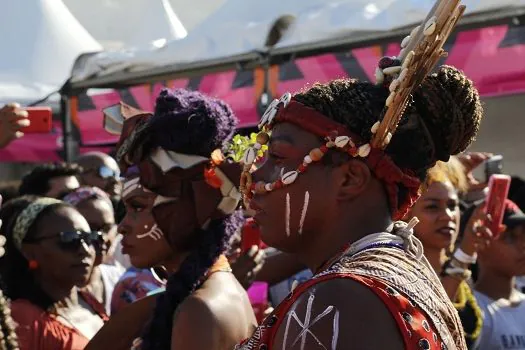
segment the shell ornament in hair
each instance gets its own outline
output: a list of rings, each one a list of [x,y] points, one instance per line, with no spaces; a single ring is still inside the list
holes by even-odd
[[[381,120],[376,122],[371,128],[372,136],[370,143],[362,143],[358,145],[351,137],[334,132],[326,138],[326,142],[323,146],[313,149],[304,157],[303,162],[298,168],[281,174],[280,178],[271,183],[258,182],[254,183],[250,172],[257,157],[258,150],[269,141],[269,132],[275,122],[280,110],[286,108],[292,100],[292,96],[288,91],[280,98],[272,101],[262,117],[259,126],[261,131],[257,136],[256,143],[246,150],[242,160],[244,164],[241,179],[240,188],[246,207],[248,201],[254,193],[263,194],[293,184],[301,173],[305,172],[311,163],[320,161],[329,149],[336,149],[349,154],[353,157],[367,158],[373,149],[384,150],[390,142],[413,91],[433,68],[438,61],[446,52],[441,48],[464,11],[465,6],[460,5],[460,0],[438,0],[422,24],[413,29],[410,35],[404,38],[401,44],[401,51],[397,57],[383,57],[379,62],[376,71],[377,83],[385,85],[389,89],[390,93],[385,103],[385,111]]]
[[[371,142],[373,148],[385,149],[388,145],[402,116],[413,91],[433,68],[441,57],[446,55],[443,46],[452,31],[465,10],[465,6],[460,4],[460,0],[439,0],[433,7],[421,25],[413,29],[409,36],[405,37],[401,44],[401,51],[397,57],[383,57],[379,62],[376,72],[376,82],[389,88],[390,93],[386,101],[384,113],[379,124],[372,129],[373,135]]]

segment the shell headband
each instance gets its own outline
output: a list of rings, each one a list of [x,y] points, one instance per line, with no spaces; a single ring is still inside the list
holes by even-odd
[[[263,115],[259,126],[261,130],[254,145],[247,149],[242,160],[244,164],[240,187],[246,204],[254,193],[263,194],[293,184],[300,174],[305,172],[312,163],[320,161],[329,149],[345,152],[351,156],[362,158],[378,178],[385,184],[393,218],[397,220],[403,217],[419,196],[420,181],[412,173],[400,169],[383,150],[388,146],[414,90],[419,85],[441,57],[447,53],[441,48],[464,11],[465,7],[461,5],[459,0],[437,2],[421,26],[416,27],[401,43],[402,50],[397,57],[383,57],[379,62],[376,72],[377,83],[389,89],[390,93],[385,103],[385,107],[377,122],[371,127],[372,139],[368,142],[362,140],[344,126],[328,118],[315,110],[295,101],[290,93],[286,93],[279,99],[274,100]],[[326,143],[320,147],[312,150],[305,156],[302,164],[296,169],[282,174],[279,179],[271,183],[253,183],[250,171],[255,161],[258,150],[269,141],[268,133],[276,123],[292,123],[324,139]],[[408,190],[404,198],[399,198],[399,184]]]

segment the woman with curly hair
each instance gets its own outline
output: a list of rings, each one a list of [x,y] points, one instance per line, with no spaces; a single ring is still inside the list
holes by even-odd
[[[221,101],[196,92],[179,89],[174,91],[163,90],[157,100],[154,114],[130,110],[129,106],[121,105],[117,114],[123,117],[122,133],[117,148],[117,158],[125,179],[123,197],[127,212],[118,229],[123,235],[123,252],[129,255],[132,265],[138,268],[152,268],[153,273],[165,283],[165,290],[153,296],[156,300],[155,310],[141,327],[141,336],[133,342],[133,349],[230,349],[254,330],[256,323],[252,308],[246,292],[235,278],[224,255],[232,234],[241,227],[242,215],[237,209],[241,196],[236,187],[241,171],[238,164],[229,162],[220,154],[233,134],[237,120],[229,106]],[[125,308],[116,315],[126,313]]]

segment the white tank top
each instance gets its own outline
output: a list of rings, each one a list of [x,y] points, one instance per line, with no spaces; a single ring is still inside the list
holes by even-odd
[[[478,342],[479,350],[505,350],[510,349],[514,350],[525,349],[525,294],[516,291],[518,294],[519,304],[515,305],[511,305],[507,300],[502,299],[498,300],[494,300],[479,292],[474,291],[474,294],[481,309],[484,315],[484,320],[482,332]]]

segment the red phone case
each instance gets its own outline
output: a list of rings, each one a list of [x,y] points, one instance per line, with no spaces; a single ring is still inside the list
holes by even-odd
[[[505,202],[507,198],[510,186],[511,177],[507,175],[495,174],[490,177],[489,182],[489,191],[484,211],[492,217],[492,221],[485,224],[491,231],[495,238],[501,234],[500,227],[503,221],[505,206]]]
[[[28,118],[30,122],[30,127],[22,128],[21,131],[28,134],[35,133],[47,133],[51,132],[52,128],[52,111],[51,107],[26,107],[25,109],[28,113]]]
[[[241,251],[244,252],[248,251],[251,247],[255,245],[255,246],[260,247],[261,245],[261,241],[260,232],[258,227],[256,223],[251,220],[247,220],[242,229],[241,234]]]

